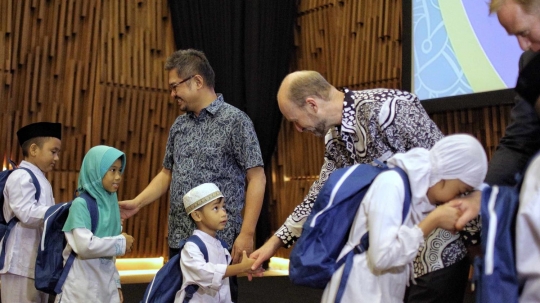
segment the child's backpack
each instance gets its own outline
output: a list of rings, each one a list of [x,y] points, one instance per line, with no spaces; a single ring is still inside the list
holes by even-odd
[[[50,207],[46,212],[44,218],[44,228],[41,240],[38,249],[35,267],[35,287],[39,290],[51,294],[57,294],[62,291],[62,287],[66,279],[72,264],[77,254],[73,250],[65,264],[63,258],[63,251],[67,244],[64,231],[62,231],[64,225],[67,219],[72,202],[71,202],[60,203]],[[91,230],[94,234],[98,223],[99,214],[96,200],[85,191],[78,196],[85,200],[91,217]]]
[[[7,240],[12,229],[16,225],[19,220],[16,216],[12,218],[8,223],[4,216],[3,209],[4,201],[5,201],[3,193],[7,180],[11,173],[17,169],[16,164],[10,160],[12,168],[11,170],[5,170],[0,172],[0,240],[1,244],[0,263],[0,269],[4,269],[5,257],[5,251]],[[32,179],[34,185],[36,189],[35,198],[37,200],[39,200],[41,188],[39,182],[36,177],[31,170],[23,167],[19,169],[23,169],[29,173]]]
[[[180,253],[172,257],[156,274],[146,289],[143,299],[140,303],[173,303],[175,299],[175,295],[181,287],[183,282],[183,276],[181,271],[180,262],[181,251],[186,243],[189,242],[195,243],[203,254],[205,261],[208,262],[208,252],[205,244],[198,236],[193,235],[188,238],[180,241],[179,247]],[[189,302],[200,286],[191,284],[187,286],[184,302]],[[223,247],[227,250],[228,246],[224,241],[220,240]]]
[[[506,186],[493,186],[485,188],[482,192],[481,205],[481,221],[482,225],[481,238],[482,257],[476,257],[474,264],[474,277],[476,297],[476,302],[481,303],[494,302],[517,303],[519,295],[519,285],[517,277],[515,258],[515,235],[516,217],[519,206],[519,186],[514,187]]]
[[[302,233],[292,250],[290,257],[289,276],[293,283],[300,285],[317,288],[324,288],[330,280],[333,274],[342,264],[346,262],[336,302],[338,302],[345,287],[352,264],[354,255],[367,251],[369,244],[369,238],[367,233],[363,235],[359,244],[347,254],[338,260],[339,255],[349,236],[349,232],[360,204],[374,179],[382,172],[390,169],[385,164],[379,167],[368,164],[358,164],[350,167],[339,169],[333,172],[322,188],[315,202],[311,213],[304,224]],[[407,215],[411,197],[408,176],[401,168],[396,167],[391,169],[399,173],[404,182],[405,196],[403,211],[403,221]]]

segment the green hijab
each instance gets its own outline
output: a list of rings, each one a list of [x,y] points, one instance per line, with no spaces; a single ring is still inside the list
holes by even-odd
[[[78,180],[78,189],[79,193],[86,192],[96,199],[99,213],[99,220],[94,235],[98,237],[116,236],[120,234],[121,230],[121,222],[117,194],[106,191],[102,184],[102,180],[108,170],[117,159],[120,159],[122,163],[121,172],[123,173],[125,167],[126,159],[124,153],[112,147],[100,145],[90,149],[84,157]],[[63,231],[70,231],[76,228],[85,228],[91,231],[91,221],[89,212],[85,200],[81,198],[76,198],[73,202],[70,208],[69,215],[64,226]]]

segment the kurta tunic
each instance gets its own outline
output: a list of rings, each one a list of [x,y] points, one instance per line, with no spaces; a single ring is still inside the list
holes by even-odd
[[[219,240],[199,230],[195,230],[193,234],[198,236],[206,246],[208,253],[208,262],[206,262],[202,253],[199,248],[195,243],[187,242],[181,252],[180,264],[184,280],[181,288],[176,295],[175,302],[183,302],[185,295],[185,288],[191,284],[198,284],[199,288],[190,301],[190,303],[226,303],[231,302],[231,297],[229,283],[229,278],[223,278],[231,258],[228,250],[224,248]]]

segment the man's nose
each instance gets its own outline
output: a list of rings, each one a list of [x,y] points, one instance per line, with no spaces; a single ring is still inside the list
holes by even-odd
[[[531,43],[529,39],[525,37],[519,36],[517,36],[518,42],[520,46],[520,48],[524,51],[526,51],[530,49],[531,45]]]

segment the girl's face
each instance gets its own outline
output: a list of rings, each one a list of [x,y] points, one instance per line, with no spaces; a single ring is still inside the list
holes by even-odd
[[[121,170],[122,166],[122,163],[120,159],[117,159],[111,166],[105,174],[102,180],[102,184],[105,190],[106,190],[110,193],[118,192],[117,191],[120,183],[122,179],[122,174]]]
[[[437,205],[445,203],[459,196],[467,193],[473,191],[473,188],[465,183],[458,179],[454,179],[450,180],[442,180],[438,182],[434,185],[429,188],[427,192],[427,196],[431,204]]]

